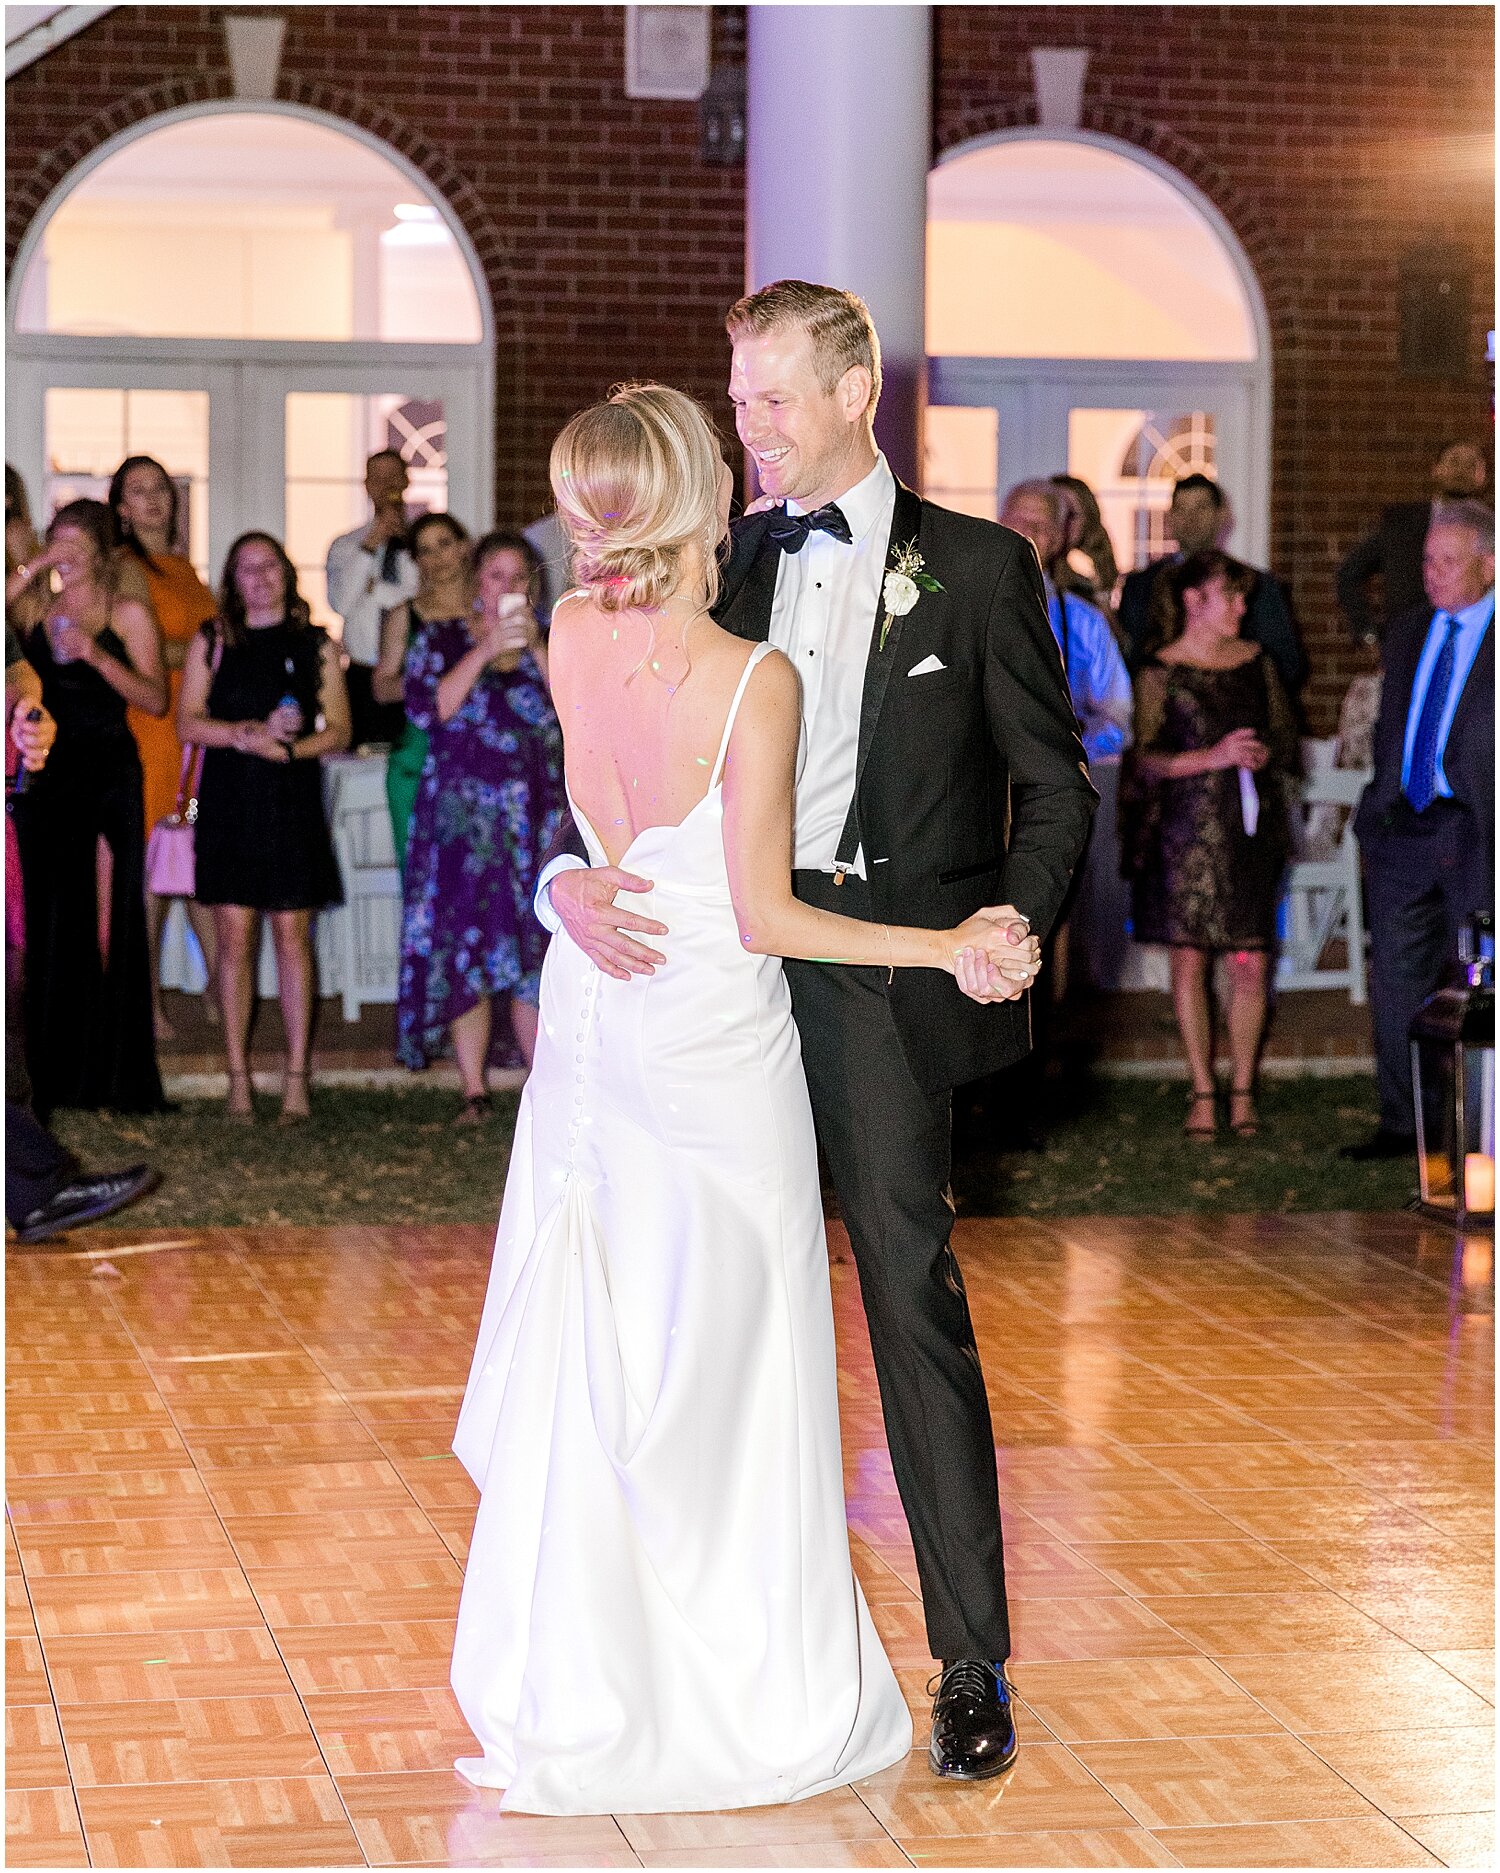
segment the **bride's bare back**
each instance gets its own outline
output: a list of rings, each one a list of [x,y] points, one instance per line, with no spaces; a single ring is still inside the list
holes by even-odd
[[[562,726],[568,790],[616,867],[639,834],[652,827],[679,825],[709,792],[714,760],[736,688],[754,647],[726,632],[704,612],[689,622],[687,609],[670,607],[654,620],[643,611],[606,612],[583,594],[572,594],[555,609],[549,649],[554,703]]]

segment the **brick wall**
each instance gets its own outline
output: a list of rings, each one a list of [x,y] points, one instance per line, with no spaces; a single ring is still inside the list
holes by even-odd
[[[1291,581],[1314,663],[1308,698],[1314,726],[1327,727],[1354,664],[1332,605],[1331,569],[1382,503],[1422,492],[1428,463],[1447,439],[1490,437],[1489,392],[1481,361],[1492,271],[1492,14],[1484,7],[1179,7],[1150,8],[936,7],[934,152],[1033,117],[1029,48],[1082,45],[1091,50],[1083,123],[1157,153],[1196,182],[1230,221],[1258,270],[1274,344],[1273,560]],[[399,147],[453,205],[482,259],[497,317],[497,500],[501,519],[528,519],[544,504],[546,448],[566,415],[621,376],[660,375],[694,390],[723,415],[721,310],[741,289],[744,243],[743,174],[699,161],[696,106],[624,98],[622,12],[612,7],[289,7],[279,95],[346,117]],[[45,196],[76,161],[114,132],[172,106],[231,94],[218,8],[121,6],[7,83],[7,260]],[[1430,235],[1456,241],[1474,260],[1473,373],[1467,382],[1406,383],[1397,375],[1396,280],[1401,250]],[[744,12],[715,12],[715,60],[743,61]]]
[[[1493,430],[1483,337],[1493,322],[1494,204],[1492,173],[1494,21],[1489,8],[1369,6],[937,7],[934,154],[991,131],[1034,121],[1029,48],[1084,47],[1090,51],[1082,124],[1153,152],[1193,180],[1231,223],[1257,271],[1273,330],[1272,562],[1290,581],[1313,665],[1306,699],[1312,726],[1326,732],[1357,663],[1334,603],[1331,577],[1339,559],[1386,502],[1425,495],[1429,465],[1445,442],[1461,438],[1492,446]],[[1397,371],[1397,270],[1401,251],[1432,236],[1459,244],[1473,260],[1471,374],[1466,382],[1406,382]]]
[[[625,376],[663,377],[697,394],[723,415],[727,360],[721,314],[743,288],[744,172],[700,162],[697,104],[630,100],[624,94],[623,9],[560,7],[290,6],[277,96],[356,122],[401,151],[452,205],[478,250],[496,315],[497,519],[524,523],[547,505],[546,462],[552,437],[575,410]],[[7,267],[32,215],[73,164],[110,135],[167,108],[233,95],[219,7],[118,7],[7,82]],[[715,58],[743,63],[743,14],[730,8],[716,20]]]

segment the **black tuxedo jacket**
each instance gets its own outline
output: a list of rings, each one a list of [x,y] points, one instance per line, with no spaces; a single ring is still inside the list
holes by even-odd
[[[1062,908],[1073,868],[1083,851],[1096,803],[1058,649],[1048,621],[1040,568],[1030,543],[1006,528],[932,505],[898,483],[888,552],[914,541],[941,592],[925,592],[879,648],[883,604],[871,620],[852,815],[863,846],[872,919],[931,928],[950,927],[985,905],[1013,903],[1044,937]],[[1026,1001],[981,1006],[964,997],[950,977],[929,969],[896,970],[889,997],[907,1059],[923,1085],[953,1087],[1022,1058],[1030,1044]],[[780,556],[763,513],[738,524],[715,615],[725,628],[751,641],[768,637]],[[945,667],[919,677],[909,672],[932,656]]]
[[[1356,811],[1355,832],[1375,863],[1381,837],[1398,836],[1411,822],[1400,787],[1405,735],[1416,673],[1435,609],[1427,604],[1390,623],[1383,644],[1384,675],[1380,710],[1373,738],[1373,775]],[[1495,758],[1495,623],[1490,623],[1462,690],[1441,763],[1456,800],[1468,809],[1476,822],[1476,875],[1486,886],[1480,910],[1493,901]]]
[[[1048,621],[1040,566],[1029,542],[1006,528],[931,505],[898,482],[887,561],[893,548],[915,542],[942,593],[925,593],[879,647],[883,605],[874,614],[862,701],[853,815],[864,850],[872,920],[931,928],[950,928],[984,906],[1012,903],[1044,937],[1061,909],[1097,805],[1057,644]],[[889,992],[907,1062],[924,1087],[951,1087],[987,1075],[1023,1057],[1031,1043],[1027,1001],[979,1005],[963,995],[952,978],[932,969],[901,969]],[[750,641],[768,639],[780,556],[763,513],[737,523],[714,617],[724,628]],[[552,849],[587,856],[576,828]],[[931,655],[945,668],[919,677],[909,672]]]
[[[1426,605],[1422,569],[1425,541],[1432,517],[1432,501],[1387,505],[1377,529],[1358,543],[1342,561],[1334,578],[1338,600],[1357,640],[1379,635],[1379,621],[1397,620]],[[1382,575],[1384,590],[1379,614],[1372,606],[1366,586],[1375,573]]]

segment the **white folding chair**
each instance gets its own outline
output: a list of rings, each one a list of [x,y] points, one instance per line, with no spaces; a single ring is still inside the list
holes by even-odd
[[[1358,844],[1353,831],[1353,810],[1370,778],[1368,770],[1319,766],[1303,783],[1300,798],[1304,821],[1313,818],[1321,805],[1346,809],[1342,828],[1331,854],[1294,859],[1286,876],[1287,933],[1277,969],[1276,984],[1282,990],[1345,987],[1354,1005],[1364,1005],[1367,998],[1366,941]],[[1343,967],[1323,967],[1323,955],[1331,943],[1342,940],[1346,954]]]
[[[375,755],[342,759],[330,765],[329,802],[334,846],[342,878],[345,904],[331,915],[337,922],[343,1015],[347,1023],[357,1021],[362,1004],[394,1004],[398,992],[402,906],[401,878],[396,860],[385,785],[385,756]]]

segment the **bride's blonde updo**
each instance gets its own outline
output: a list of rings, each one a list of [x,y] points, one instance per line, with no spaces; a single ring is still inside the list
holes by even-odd
[[[719,491],[724,461],[710,422],[694,399],[668,386],[652,383],[619,385],[608,399],[576,415],[559,434],[550,453],[550,478],[558,513],[573,545],[573,577],[605,611],[658,607],[679,590],[687,547],[696,545],[701,555],[709,606],[718,595]]]

